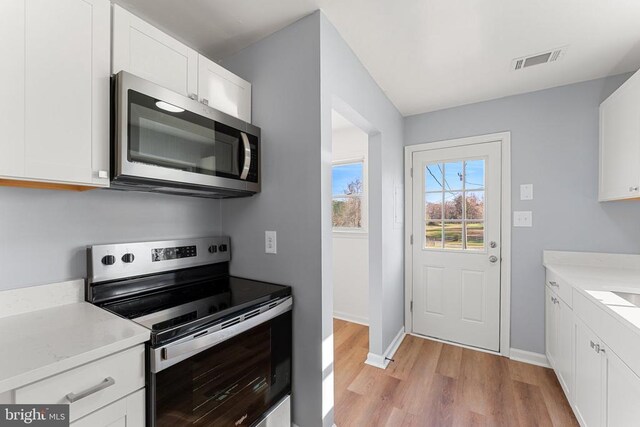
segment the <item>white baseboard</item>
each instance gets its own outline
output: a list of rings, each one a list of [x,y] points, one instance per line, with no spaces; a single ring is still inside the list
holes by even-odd
[[[383,369],[386,369],[389,363],[389,359],[393,358],[394,355],[401,344],[406,334],[405,334],[404,325],[399,331],[385,351],[383,355],[379,355],[374,353],[369,352],[366,359],[365,363],[372,366]]]
[[[510,359],[543,367],[550,368],[548,360],[545,354],[543,354],[512,348],[510,350]]]
[[[369,322],[367,318],[361,316],[353,315],[348,313],[342,312],[338,312],[334,311],[333,316],[333,318],[345,321],[362,325],[367,326],[369,326]]]

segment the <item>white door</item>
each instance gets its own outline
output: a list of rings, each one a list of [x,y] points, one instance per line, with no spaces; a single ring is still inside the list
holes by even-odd
[[[499,352],[500,322],[501,151],[500,142],[485,143],[415,152],[413,159],[413,331],[418,334]]]

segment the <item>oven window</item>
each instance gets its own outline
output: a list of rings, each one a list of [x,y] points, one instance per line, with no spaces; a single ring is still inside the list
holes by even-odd
[[[240,131],[207,118],[129,89],[128,93],[129,113],[128,134],[128,157],[129,161],[206,175],[236,178],[240,176],[243,159],[239,157],[243,151]]]
[[[290,392],[291,382],[291,312],[287,312],[246,332],[155,374],[155,426],[195,425],[200,426],[249,426],[261,418],[268,409]]]

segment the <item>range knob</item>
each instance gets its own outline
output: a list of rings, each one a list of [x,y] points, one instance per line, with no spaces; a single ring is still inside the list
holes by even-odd
[[[111,265],[115,264],[116,260],[115,256],[111,255],[105,255],[101,260],[102,264],[105,265]]]
[[[126,253],[121,258],[124,263],[131,263],[133,262],[135,258],[134,254],[130,253]]]
[[[218,249],[216,245],[210,245],[208,249],[209,253],[217,253]]]
[[[229,247],[225,244],[222,244],[218,246],[219,251],[222,252],[227,252],[228,248]]]

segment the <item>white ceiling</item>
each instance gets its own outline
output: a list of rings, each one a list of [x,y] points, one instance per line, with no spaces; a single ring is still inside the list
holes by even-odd
[[[215,60],[235,52],[317,9],[321,8],[390,99],[405,116],[578,82],[635,70],[640,67],[640,0],[272,0],[115,0],[135,13],[157,25]],[[511,59],[541,52],[568,45],[565,56],[558,62],[536,66],[520,71],[511,71]]]

